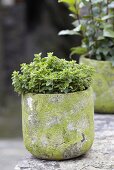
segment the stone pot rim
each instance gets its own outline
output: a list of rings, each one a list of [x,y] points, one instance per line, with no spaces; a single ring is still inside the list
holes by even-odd
[[[90,92],[92,89],[91,85],[90,87],[85,90],[81,91],[74,92],[70,93],[45,93],[47,94],[39,93],[30,93],[22,94],[22,96],[31,95],[36,96],[34,95],[43,96],[57,96],[62,95],[60,96],[64,95],[68,96],[67,95],[79,94],[77,95],[82,94],[86,92]]]
[[[93,61],[94,62],[103,64],[112,65],[111,61],[105,60],[107,61],[97,60],[93,59],[85,57],[86,56],[80,56],[80,59],[84,59],[89,61]]]

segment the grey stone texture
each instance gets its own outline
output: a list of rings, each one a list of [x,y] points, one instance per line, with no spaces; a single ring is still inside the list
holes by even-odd
[[[21,138],[18,138],[14,139],[0,139],[0,170],[13,170],[15,165],[16,164],[18,160],[20,160],[23,156],[24,155],[28,156],[29,153],[26,151],[23,145],[23,142]]]
[[[87,154],[77,158],[65,161],[51,161],[39,160],[31,156],[29,156],[22,161],[17,164],[15,168],[15,170],[114,170],[114,115],[108,115],[96,114],[95,117],[95,138],[94,143],[91,149]]]

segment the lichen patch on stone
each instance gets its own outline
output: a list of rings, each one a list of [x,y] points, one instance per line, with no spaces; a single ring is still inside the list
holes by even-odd
[[[80,121],[78,121],[77,125],[78,129],[82,129],[83,131],[87,128],[89,128],[89,123],[88,119],[83,117]]]
[[[94,101],[95,101],[97,96],[95,92],[93,94]]]
[[[48,128],[54,126],[52,125],[56,125],[60,123],[60,118],[56,116],[54,117],[50,117],[46,123],[46,125]]]
[[[31,111],[33,110],[33,106],[32,103],[33,99],[30,97],[28,97],[27,100],[28,107],[29,107]]]
[[[65,150],[64,154],[64,158],[67,158],[68,159],[73,157],[74,155],[76,157],[81,155],[81,149],[83,144],[80,142],[78,143],[76,143],[72,145],[68,148]]]
[[[63,95],[55,95],[51,97],[50,96],[49,102],[53,103],[57,103],[62,102],[63,98],[64,99]]]
[[[80,111],[84,109],[88,103],[88,102],[87,98],[82,99],[84,100],[78,102],[78,103],[73,106],[73,108],[70,113],[72,114],[76,114]]]
[[[76,129],[73,123],[69,123],[67,127],[68,131],[72,131],[76,130]]]
[[[41,138],[41,142],[43,147],[46,147],[48,145],[48,141],[46,135],[43,135]]]
[[[37,124],[37,120],[36,116],[34,112],[31,112],[29,116],[28,114],[28,119],[30,126],[34,125],[33,126]]]
[[[37,144],[38,140],[39,139],[35,136],[34,138],[33,136],[31,140],[32,144],[32,145]]]

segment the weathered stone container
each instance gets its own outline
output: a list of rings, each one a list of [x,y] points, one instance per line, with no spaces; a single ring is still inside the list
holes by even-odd
[[[114,113],[114,68],[111,63],[110,61],[99,61],[91,59],[85,58],[86,57],[81,57],[80,59],[80,63],[81,63],[92,66],[95,68],[96,72],[93,83],[94,94],[95,106],[95,112],[102,113]]]
[[[81,155],[86,153],[91,147],[93,143],[94,137],[94,110],[93,93],[91,88],[87,89],[88,90],[73,93],[63,94],[35,94],[29,93],[22,96],[22,108],[23,130],[23,135],[25,146],[29,152],[38,158],[42,159],[57,160],[62,160],[77,157]]]

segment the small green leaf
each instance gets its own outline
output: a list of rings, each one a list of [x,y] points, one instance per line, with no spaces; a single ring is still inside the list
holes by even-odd
[[[84,5],[88,5],[88,2],[90,2],[86,0],[82,0],[82,1]]]
[[[105,0],[94,0],[96,1],[92,1],[93,6],[95,4],[97,4],[103,2]]]
[[[114,31],[106,29],[104,29],[103,34],[104,37],[107,37],[114,38]]]
[[[102,36],[99,36],[97,40],[100,41],[106,39]]]
[[[72,30],[77,32],[81,31],[82,25],[81,24],[79,25],[74,29]]]
[[[71,55],[76,54],[82,55],[86,53],[87,53],[87,49],[83,47],[73,47],[72,49],[71,47],[71,52],[72,50]]]
[[[64,31],[60,31],[59,34],[60,35],[81,35],[79,33],[74,30],[62,30]]]
[[[102,16],[102,20],[106,20],[114,17],[114,15],[107,15],[103,17]]]
[[[108,8],[113,9],[114,7],[114,2],[111,2],[108,6]]]
[[[71,4],[69,5],[75,4],[75,0],[58,0],[58,2],[62,2],[64,3]]]

